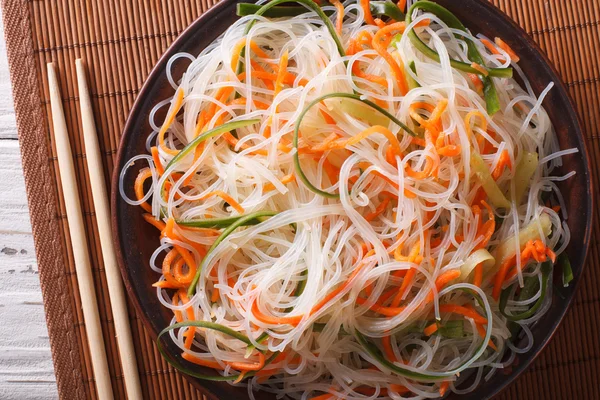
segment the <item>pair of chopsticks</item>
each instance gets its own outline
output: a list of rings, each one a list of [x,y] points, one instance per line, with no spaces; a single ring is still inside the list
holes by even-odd
[[[49,63],[47,67],[54,134],[66,211],[86,331],[98,396],[101,400],[114,398],[111,383],[104,342],[101,328],[98,308],[86,238],[83,218],[71,150],[57,77],[53,64]],[[127,311],[123,285],[118,267],[112,238],[109,207],[98,140],[93,115],[85,74],[85,68],[81,59],[76,59],[76,67],[85,150],[99,235],[106,275],[120,358],[122,366],[128,399],[141,399],[142,395]]]

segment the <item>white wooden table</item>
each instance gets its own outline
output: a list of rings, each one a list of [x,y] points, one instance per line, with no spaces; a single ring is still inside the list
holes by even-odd
[[[54,399],[58,397],[39,282],[37,265],[29,217],[14,114],[5,43],[0,38],[0,400],[34,400]],[[4,29],[0,18],[0,30]]]

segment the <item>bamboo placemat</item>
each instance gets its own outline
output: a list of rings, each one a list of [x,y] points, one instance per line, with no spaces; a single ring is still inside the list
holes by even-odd
[[[65,112],[74,151],[89,243],[114,392],[118,398],[125,398],[106,283],[96,231],[95,218],[84,157],[76,87],[74,60],[81,56],[89,67],[89,81],[108,185],[122,128],[135,98],[151,68],[168,46],[192,21],[214,4],[217,0],[2,0],[5,28],[23,163],[45,307],[59,393],[65,399],[96,399],[69,239],[65,233],[66,219],[53,144],[45,69],[46,63],[52,61],[58,68]],[[491,0],[495,4],[521,25],[546,52],[559,71],[576,103],[587,137],[594,174],[595,189],[598,194],[600,170],[600,5],[596,0]],[[563,324],[546,350],[518,381],[497,398],[502,399],[600,399],[600,389],[597,381],[600,376],[600,260],[597,231],[594,230],[588,267],[579,292]],[[131,307],[130,315],[144,395],[147,399],[199,399],[203,396],[162,360]]]

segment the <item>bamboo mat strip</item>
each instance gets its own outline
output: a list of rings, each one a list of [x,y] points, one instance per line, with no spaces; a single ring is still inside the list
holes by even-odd
[[[71,137],[95,280],[100,306],[100,317],[107,349],[113,390],[117,398],[125,398],[122,372],[118,356],[106,283],[87,173],[79,116],[74,60],[82,57],[89,67],[91,97],[102,151],[107,185],[111,175],[121,132],[129,111],[145,79],[160,56],[180,33],[196,18],[214,4],[214,0],[2,0],[13,86],[28,195],[58,386],[62,399],[97,399],[96,395],[69,239],[63,198],[58,180],[56,159],[48,98],[48,84],[43,70],[47,62],[54,62],[59,72],[65,114]],[[574,99],[586,133],[594,174],[595,191],[599,188],[600,158],[600,3],[596,0],[490,0],[517,22],[542,47],[556,67]],[[596,381],[600,373],[600,297],[597,289],[600,285],[598,233],[595,229],[585,278],[571,310],[550,345],[516,383],[500,395],[497,399],[600,399],[600,390]],[[163,361],[130,305],[129,313],[136,350],[144,399],[202,399],[202,395]],[[599,226],[600,213],[595,214],[595,226]]]

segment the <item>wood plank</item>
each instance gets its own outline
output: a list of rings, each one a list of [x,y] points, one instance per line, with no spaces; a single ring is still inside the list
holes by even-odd
[[[38,270],[29,217],[18,142],[6,53],[5,41],[0,40],[0,110],[0,209],[0,318],[2,322],[0,326],[0,398],[11,400],[46,400],[58,398],[41,293],[39,283]],[[0,30],[4,28],[0,18]]]

